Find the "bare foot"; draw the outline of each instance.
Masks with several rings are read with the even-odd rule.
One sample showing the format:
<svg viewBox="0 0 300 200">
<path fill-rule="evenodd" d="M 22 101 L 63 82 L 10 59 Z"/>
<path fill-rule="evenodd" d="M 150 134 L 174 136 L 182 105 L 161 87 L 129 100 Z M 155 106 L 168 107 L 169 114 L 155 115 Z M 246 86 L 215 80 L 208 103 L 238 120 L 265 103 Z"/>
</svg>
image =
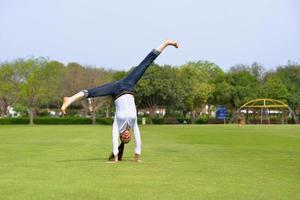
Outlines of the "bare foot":
<svg viewBox="0 0 300 200">
<path fill-rule="evenodd" d="M 108 157 L 108 162 L 112 162 L 115 163 L 119 162 L 118 155 L 117 153 L 116 157 L 112 152 L 109 158 Z M 120 161 L 121 161 L 121 160 L 120 159 Z"/>
<path fill-rule="evenodd" d="M 111 157 L 110 155 L 110 159 L 109 157 L 108 161 L 105 162 L 107 163 L 112 163 L 110 164 L 118 163 L 119 162 L 118 157 L 119 156 L 114 156 L 113 153 Z"/>
<path fill-rule="evenodd" d="M 68 97 L 64 97 L 63 102 L 63 106 L 62 104 L 61 110 L 63 114 L 66 114 L 66 110 L 69 105 L 68 99 L 70 99 Z"/>
<path fill-rule="evenodd" d="M 176 48 L 180 47 L 179 46 L 178 42 L 174 40 L 167 39 L 164 41 L 166 45 L 171 45 L 175 47 Z"/>
</svg>

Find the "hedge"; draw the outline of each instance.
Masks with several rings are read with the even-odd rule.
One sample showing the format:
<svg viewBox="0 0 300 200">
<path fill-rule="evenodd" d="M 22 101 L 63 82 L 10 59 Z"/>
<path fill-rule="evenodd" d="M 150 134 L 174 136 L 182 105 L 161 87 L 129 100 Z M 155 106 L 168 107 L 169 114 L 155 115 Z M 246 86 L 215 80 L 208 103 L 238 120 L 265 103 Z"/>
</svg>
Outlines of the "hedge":
<svg viewBox="0 0 300 200">
<path fill-rule="evenodd" d="M 97 118 L 96 121 L 97 124 L 112 125 L 113 123 L 113 118 Z"/>
<path fill-rule="evenodd" d="M 208 118 L 206 117 L 200 117 L 202 118 L 198 118 L 195 122 L 195 124 L 208 124 Z"/>
<path fill-rule="evenodd" d="M 152 121 L 152 124 L 164 124 L 164 119 L 162 118 L 154 118 L 150 120 Z"/>
<path fill-rule="evenodd" d="M 193 124 L 191 123 L 198 124 L 217 124 L 224 123 L 224 122 L 219 120 L 213 119 L 208 120 L 207 117 L 202 117 L 197 119 L 193 122 L 190 118 L 146 118 L 146 124 L 185 124 L 185 122 L 188 124 Z M 91 118 L 81 117 L 35 117 L 34 120 L 34 124 L 88 124 L 92 124 L 92 120 Z M 19 124 L 29 124 L 29 118 L 27 117 L 23 117 L 21 118 L 0 118 L 0 125 Z M 110 125 L 113 124 L 113 118 L 96 118 L 96 124 Z M 138 117 L 138 123 L 142 125 L 142 118 Z M 290 119 L 288 120 L 289 124 L 293 124 L 294 122 Z"/>
<path fill-rule="evenodd" d="M 38 117 L 34 118 L 34 124 L 92 124 L 92 119 L 90 118 L 71 117 L 63 117 L 59 118 L 53 117 Z"/>
<path fill-rule="evenodd" d="M 172 118 L 168 117 L 170 118 L 152 118 L 151 120 L 153 125 L 154 124 L 192 124 L 192 120 L 189 118 Z"/>
<path fill-rule="evenodd" d="M 79 124 L 92 124 L 92 120 L 91 118 L 75 117 L 59 117 L 61 118 L 55 117 L 35 117 L 34 120 L 34 124 Z M 15 124 L 29 124 L 29 118 L 0 118 L 0 124 L 4 125 Z M 113 123 L 113 119 L 111 118 L 97 118 L 96 120 L 96 124 L 101 124 L 110 125 Z"/>
<path fill-rule="evenodd" d="M 44 124 L 48 125 L 55 124 L 92 124 L 92 120 L 91 118 L 81 117 L 35 117 L 34 120 L 34 124 Z M 184 123 L 191 124 L 192 120 L 188 118 L 146 118 L 146 124 L 186 124 Z M 29 124 L 29 120 L 28 116 L 23 118 L 0 118 L 0 125 L 19 124 Z M 113 124 L 113 118 L 96 118 L 96 124 L 110 125 Z M 195 121 L 195 123 L 202 124 L 208 123 L 207 122 L 207 118 L 202 118 L 204 119 L 199 119 Z M 138 123 L 142 125 L 142 118 L 138 117 Z"/>
<path fill-rule="evenodd" d="M 183 124 L 185 124 L 186 121 L 186 124 L 192 124 L 192 119 L 188 118 L 177 118 L 178 123 Z"/>
<path fill-rule="evenodd" d="M 0 124 L 2 125 L 17 124 L 29 124 L 29 118 L 0 118 Z"/>
</svg>

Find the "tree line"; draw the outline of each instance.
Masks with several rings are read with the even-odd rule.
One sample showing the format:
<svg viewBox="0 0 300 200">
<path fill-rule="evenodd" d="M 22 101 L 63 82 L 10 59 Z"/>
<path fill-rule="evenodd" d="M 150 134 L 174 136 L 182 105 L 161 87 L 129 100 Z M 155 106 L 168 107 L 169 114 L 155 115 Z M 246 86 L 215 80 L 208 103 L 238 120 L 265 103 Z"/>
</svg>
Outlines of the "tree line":
<svg viewBox="0 0 300 200">
<path fill-rule="evenodd" d="M 153 64 L 146 72 L 135 88 L 136 103 L 139 110 L 148 110 L 150 116 L 155 117 L 157 108 L 165 108 L 167 116 L 187 117 L 196 118 L 203 115 L 210 115 L 212 110 L 218 105 L 223 105 L 232 112 L 248 101 L 257 98 L 271 98 L 285 101 L 295 113 L 299 114 L 300 106 L 300 64 L 291 62 L 272 70 L 268 70 L 258 63 L 250 65 L 235 65 L 227 71 L 222 70 L 218 65 L 208 61 L 198 61 L 196 62 L 188 62 L 180 66 L 163 65 Z M 77 63 L 69 63 L 65 66 L 62 62 L 48 60 L 44 58 L 29 58 L 27 59 L 18 59 L 0 64 L 0 116 L 8 116 L 8 107 L 13 107 L 16 111 L 29 116 L 32 124 L 34 115 L 43 115 L 47 109 L 54 109 L 58 111 L 61 106 L 63 97 L 72 95 L 81 90 L 101 85 L 105 83 L 121 79 L 131 71 L 119 71 L 96 67 L 84 66 Z M 113 112 L 112 100 L 109 96 L 79 101 L 68 110 L 71 115 L 91 115 L 94 122 L 98 114 L 109 118 Z M 203 111 L 207 109 L 208 113 Z"/>
</svg>

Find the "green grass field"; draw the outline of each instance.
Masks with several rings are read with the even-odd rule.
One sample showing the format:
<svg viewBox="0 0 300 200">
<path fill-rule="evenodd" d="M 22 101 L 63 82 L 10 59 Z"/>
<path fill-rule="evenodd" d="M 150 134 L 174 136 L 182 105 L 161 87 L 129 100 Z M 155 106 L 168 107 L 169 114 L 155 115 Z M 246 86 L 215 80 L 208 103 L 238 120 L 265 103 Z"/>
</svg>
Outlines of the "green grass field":
<svg viewBox="0 0 300 200">
<path fill-rule="evenodd" d="M 267 126 L 199 125 L 183 126 L 179 125 L 141 126 L 142 140 L 142 163 L 136 163 L 132 162 L 134 144 L 132 142 L 126 146 L 124 160 L 116 164 L 109 164 L 105 162 L 111 150 L 111 126 L 74 125 L 58 126 L 19 126 L 0 126 L 0 199 L 18 199 L 22 200 L 49 199 L 118 199 L 122 200 L 143 199 L 185 199 L 222 200 L 226 199 L 255 200 L 293 200 L 300 199 L 300 126 Z"/>
</svg>

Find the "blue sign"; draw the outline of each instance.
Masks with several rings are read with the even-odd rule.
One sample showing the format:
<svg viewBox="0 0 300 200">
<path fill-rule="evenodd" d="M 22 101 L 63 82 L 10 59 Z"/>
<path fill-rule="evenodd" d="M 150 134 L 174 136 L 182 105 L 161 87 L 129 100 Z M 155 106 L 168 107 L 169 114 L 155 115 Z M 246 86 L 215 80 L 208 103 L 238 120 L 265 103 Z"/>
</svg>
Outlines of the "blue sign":
<svg viewBox="0 0 300 200">
<path fill-rule="evenodd" d="M 220 120 L 225 120 L 227 118 L 228 114 L 227 109 L 226 108 L 222 106 L 218 106 L 216 112 L 216 118 Z"/>
</svg>

